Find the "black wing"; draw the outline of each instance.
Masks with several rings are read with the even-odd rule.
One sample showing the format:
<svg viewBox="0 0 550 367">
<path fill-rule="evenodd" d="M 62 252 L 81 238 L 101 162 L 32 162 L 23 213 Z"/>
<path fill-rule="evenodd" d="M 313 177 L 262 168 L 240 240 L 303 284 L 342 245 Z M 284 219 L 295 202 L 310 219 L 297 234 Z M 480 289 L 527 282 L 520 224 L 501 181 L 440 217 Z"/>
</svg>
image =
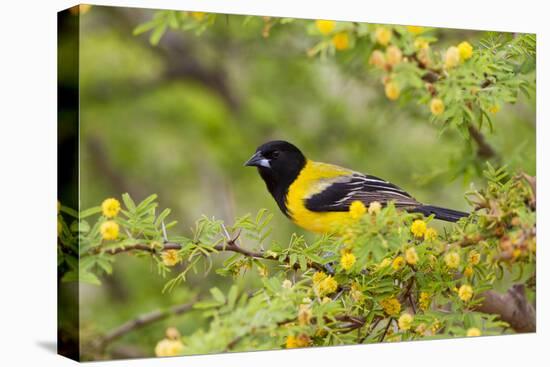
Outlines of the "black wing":
<svg viewBox="0 0 550 367">
<path fill-rule="evenodd" d="M 415 200 L 412 196 L 398 187 L 388 182 L 377 177 L 355 173 L 348 176 L 341 176 L 319 193 L 313 195 L 304 201 L 307 209 L 318 212 L 335 211 L 348 211 L 351 203 L 355 201 L 361 201 L 368 207 L 371 202 L 377 201 L 384 205 L 391 201 L 398 207 L 415 207 L 421 204 Z"/>
</svg>

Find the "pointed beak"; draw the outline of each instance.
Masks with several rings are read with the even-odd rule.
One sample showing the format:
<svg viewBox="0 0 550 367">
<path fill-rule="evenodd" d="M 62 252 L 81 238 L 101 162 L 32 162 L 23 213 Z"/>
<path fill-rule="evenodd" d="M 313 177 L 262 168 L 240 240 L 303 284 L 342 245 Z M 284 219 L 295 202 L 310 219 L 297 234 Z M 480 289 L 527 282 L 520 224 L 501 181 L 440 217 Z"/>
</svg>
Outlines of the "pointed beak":
<svg viewBox="0 0 550 367">
<path fill-rule="evenodd" d="M 270 165 L 269 160 L 264 157 L 261 152 L 257 151 L 247 162 L 245 162 L 244 166 L 250 166 L 255 167 L 253 166 L 259 167 L 263 167 L 270 168 Z"/>
</svg>

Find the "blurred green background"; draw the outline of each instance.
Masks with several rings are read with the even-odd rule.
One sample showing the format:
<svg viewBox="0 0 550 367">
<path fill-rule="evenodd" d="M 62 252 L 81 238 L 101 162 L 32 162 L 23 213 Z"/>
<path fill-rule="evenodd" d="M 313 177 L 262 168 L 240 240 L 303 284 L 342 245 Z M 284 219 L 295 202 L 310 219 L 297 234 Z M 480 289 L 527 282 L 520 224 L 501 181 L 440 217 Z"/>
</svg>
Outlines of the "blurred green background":
<svg viewBox="0 0 550 367">
<path fill-rule="evenodd" d="M 273 27 L 268 38 L 262 37 L 262 17 L 226 16 L 199 36 L 192 32 L 168 31 L 157 46 L 151 46 L 147 35 L 133 36 L 133 29 L 153 16 L 152 10 L 94 6 L 81 17 L 80 63 L 81 153 L 81 208 L 99 205 L 103 199 L 129 192 L 136 201 L 157 192 L 161 208 L 170 207 L 178 224 L 173 233 L 188 235 L 195 222 L 202 214 L 232 223 L 235 217 L 267 208 L 274 213 L 272 240 L 285 244 L 293 232 L 305 234 L 280 213 L 256 171 L 242 166 L 259 145 L 270 139 L 286 139 L 297 145 L 309 158 L 338 164 L 385 178 L 404 188 L 420 201 L 468 211 L 464 195 L 471 185 L 481 184 L 479 173 L 470 167 L 467 143 L 454 130 L 440 134 L 440 128 L 429 123 L 429 110 L 413 101 L 389 101 L 385 96 L 379 78 L 370 73 L 366 61 L 339 54 L 325 59 L 308 57 L 305 52 L 314 42 L 299 22 Z M 141 313 L 187 300 L 191 294 L 206 290 L 215 284 L 224 290 L 229 281 L 213 273 L 193 275 L 183 286 L 168 294 L 160 293 L 165 280 L 158 276 L 153 262 L 127 255 L 119 255 L 113 274 L 101 287 L 81 285 L 81 325 L 83 342 Z M 516 106 L 505 105 L 495 117 L 495 133 L 487 133 L 487 138 L 510 168 L 535 175 L 535 101 L 522 98 Z M 186 335 L 207 323 L 191 315 L 171 319 L 129 334 L 113 345 L 113 355 L 121 345 L 132 345 L 140 354 L 151 355 L 166 326 L 175 325 Z M 485 32 L 440 29 L 434 31 L 442 47 L 467 39 L 473 45 Z M 239 283 L 252 288 L 259 279 L 253 268 Z"/>
</svg>

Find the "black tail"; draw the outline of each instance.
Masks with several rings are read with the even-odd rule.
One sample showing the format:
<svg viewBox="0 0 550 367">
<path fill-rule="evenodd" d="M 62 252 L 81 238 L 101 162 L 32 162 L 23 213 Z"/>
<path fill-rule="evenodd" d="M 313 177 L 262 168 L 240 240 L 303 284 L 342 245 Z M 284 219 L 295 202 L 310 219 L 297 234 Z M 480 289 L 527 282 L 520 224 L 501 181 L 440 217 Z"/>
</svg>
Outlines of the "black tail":
<svg viewBox="0 0 550 367">
<path fill-rule="evenodd" d="M 469 213 L 454 210 L 435 206 L 427 205 L 423 205 L 417 207 L 409 211 L 416 212 L 424 214 L 425 216 L 434 215 L 436 219 L 451 222 L 457 222 L 460 218 L 465 217 L 469 215 Z"/>
</svg>

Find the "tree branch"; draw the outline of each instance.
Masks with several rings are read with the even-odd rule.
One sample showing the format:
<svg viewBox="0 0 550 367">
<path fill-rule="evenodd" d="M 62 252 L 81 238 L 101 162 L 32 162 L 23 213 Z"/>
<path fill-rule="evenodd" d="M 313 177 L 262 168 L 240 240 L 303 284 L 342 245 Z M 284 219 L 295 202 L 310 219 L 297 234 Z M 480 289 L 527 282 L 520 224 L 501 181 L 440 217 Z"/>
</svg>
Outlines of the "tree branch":
<svg viewBox="0 0 550 367">
<path fill-rule="evenodd" d="M 477 152 L 479 157 L 485 159 L 489 159 L 497 156 L 496 152 L 492 147 L 486 140 L 484 135 L 474 125 L 470 123 L 468 126 L 468 130 L 470 135 L 477 145 L 478 149 Z"/>
<path fill-rule="evenodd" d="M 172 315 L 180 315 L 191 310 L 197 299 L 188 303 L 173 306 L 167 310 L 157 310 L 139 315 L 132 320 L 128 321 L 106 333 L 97 343 L 98 348 L 102 351 L 112 342 L 126 334 L 134 330 L 141 328 L 150 324 L 167 318 Z"/>
<path fill-rule="evenodd" d="M 501 320 L 506 322 L 517 332 L 536 332 L 536 310 L 527 300 L 525 294 L 525 286 L 522 284 L 516 284 L 511 287 L 506 294 L 501 294 L 494 291 L 487 291 L 482 294 L 483 302 L 476 307 L 477 311 L 490 314 L 498 314 Z"/>
</svg>

